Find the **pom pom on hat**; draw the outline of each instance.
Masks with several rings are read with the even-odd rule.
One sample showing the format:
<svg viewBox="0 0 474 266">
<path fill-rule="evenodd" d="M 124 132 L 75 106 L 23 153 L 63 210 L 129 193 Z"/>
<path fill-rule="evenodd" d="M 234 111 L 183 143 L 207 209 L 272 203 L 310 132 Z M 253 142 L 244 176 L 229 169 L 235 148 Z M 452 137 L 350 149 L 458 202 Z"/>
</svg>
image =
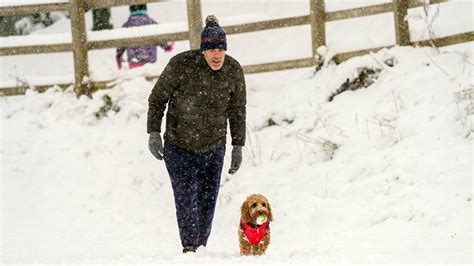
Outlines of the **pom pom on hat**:
<svg viewBox="0 0 474 266">
<path fill-rule="evenodd" d="M 219 23 L 217 19 L 214 15 L 210 15 L 206 17 L 205 23 L 206 27 L 217 27 L 215 26 L 219 27 Z"/>
<path fill-rule="evenodd" d="M 201 33 L 201 51 L 213 49 L 222 49 L 227 50 L 226 34 L 223 29 L 223 28 L 219 26 L 219 23 L 217 19 L 214 15 L 207 16 L 205 21 L 206 25 Z"/>
</svg>

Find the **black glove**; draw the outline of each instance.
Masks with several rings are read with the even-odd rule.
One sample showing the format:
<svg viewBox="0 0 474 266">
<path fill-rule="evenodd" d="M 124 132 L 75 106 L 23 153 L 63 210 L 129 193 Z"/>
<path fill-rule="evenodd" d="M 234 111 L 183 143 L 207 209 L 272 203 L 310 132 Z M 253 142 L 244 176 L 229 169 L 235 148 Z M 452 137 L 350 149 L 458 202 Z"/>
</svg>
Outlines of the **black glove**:
<svg viewBox="0 0 474 266">
<path fill-rule="evenodd" d="M 230 168 L 228 172 L 230 174 L 235 174 L 238 170 L 240 167 L 242 160 L 242 146 L 233 146 L 231 157 L 231 164 Z"/>
<path fill-rule="evenodd" d="M 162 160 L 163 158 L 164 149 L 163 146 L 161 137 L 160 132 L 151 132 L 149 135 L 149 139 L 148 146 L 150 151 L 158 160 Z"/>
</svg>

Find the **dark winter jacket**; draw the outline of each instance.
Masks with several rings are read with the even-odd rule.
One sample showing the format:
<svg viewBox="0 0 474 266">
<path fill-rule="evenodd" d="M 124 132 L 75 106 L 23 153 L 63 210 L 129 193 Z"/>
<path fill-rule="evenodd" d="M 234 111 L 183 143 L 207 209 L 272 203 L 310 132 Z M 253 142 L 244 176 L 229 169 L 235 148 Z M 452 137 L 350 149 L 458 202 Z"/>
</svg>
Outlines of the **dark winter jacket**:
<svg viewBox="0 0 474 266">
<path fill-rule="evenodd" d="M 117 48 L 116 55 L 117 59 L 118 58 L 122 57 L 123 53 L 127 50 L 127 58 L 128 63 L 135 64 L 141 64 L 152 63 L 156 62 L 157 58 L 157 47 L 154 45 L 141 45 L 127 48 Z M 158 23 L 155 21 L 146 14 L 138 14 L 136 15 L 131 15 L 126 22 L 121 26 L 124 28 L 156 24 Z M 166 50 L 167 45 L 162 43 L 160 46 L 161 47 Z"/>
<path fill-rule="evenodd" d="M 166 129 L 164 137 L 165 141 L 192 152 L 201 153 L 211 150 L 226 143 L 227 121 L 229 121 L 232 140 L 232 145 L 244 146 L 246 130 L 245 122 L 246 118 L 246 94 L 245 81 L 242 68 L 234 58 L 226 55 L 222 68 L 216 71 L 210 68 L 200 50 L 191 50 L 178 54 L 172 58 L 160 76 L 149 98 L 149 106 L 147 128 L 148 133 L 155 131 L 161 132 L 161 124 L 166 104 L 168 104 L 168 109 L 166 117 Z"/>
</svg>

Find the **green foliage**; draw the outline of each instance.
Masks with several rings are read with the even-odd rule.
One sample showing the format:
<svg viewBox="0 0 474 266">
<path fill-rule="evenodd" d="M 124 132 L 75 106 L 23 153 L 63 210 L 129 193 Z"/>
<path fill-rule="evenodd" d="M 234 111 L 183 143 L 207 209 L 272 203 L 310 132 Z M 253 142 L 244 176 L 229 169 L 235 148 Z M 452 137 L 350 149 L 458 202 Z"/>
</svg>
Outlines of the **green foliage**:
<svg viewBox="0 0 474 266">
<path fill-rule="evenodd" d="M 100 119 L 107 116 L 108 112 L 112 110 L 113 111 L 116 113 L 120 111 L 120 107 L 115 103 L 113 102 L 111 97 L 107 94 L 103 96 L 102 99 L 104 101 L 104 105 L 95 113 L 96 118 L 99 119 Z"/>
<path fill-rule="evenodd" d="M 373 84 L 378 78 L 379 74 L 381 71 L 381 69 L 377 69 L 367 68 L 365 67 L 361 69 L 358 69 L 358 73 L 359 72 L 357 77 L 351 80 L 348 77 L 347 79 L 336 92 L 332 93 L 328 99 L 329 102 L 333 101 L 334 97 L 344 92 L 349 90 L 354 91 L 362 88 L 366 88 Z"/>
<path fill-rule="evenodd" d="M 22 16 L 2 16 L 4 17 L 0 17 L 0 36 L 7 36 L 18 35 L 18 34 L 15 28 L 15 23 L 24 17 Z"/>
<path fill-rule="evenodd" d="M 105 30 L 112 29 L 113 25 L 109 22 L 111 15 L 110 8 L 105 8 L 103 9 L 95 9 L 92 11 L 93 15 L 93 26 L 92 30 L 95 31 Z"/>
</svg>

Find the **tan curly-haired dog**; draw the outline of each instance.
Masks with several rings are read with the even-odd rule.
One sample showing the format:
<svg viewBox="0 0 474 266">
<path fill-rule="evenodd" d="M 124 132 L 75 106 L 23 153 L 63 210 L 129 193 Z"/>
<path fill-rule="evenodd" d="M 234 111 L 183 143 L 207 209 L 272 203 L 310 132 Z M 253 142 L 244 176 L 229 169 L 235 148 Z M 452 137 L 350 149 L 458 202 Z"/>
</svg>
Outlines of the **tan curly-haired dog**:
<svg viewBox="0 0 474 266">
<path fill-rule="evenodd" d="M 260 194 L 252 194 L 244 201 L 241 207 L 241 218 L 238 232 L 240 251 L 240 255 L 262 255 L 266 250 L 270 242 L 270 231 L 269 222 L 273 220 L 271 207 L 267 198 Z M 262 215 L 265 215 L 267 219 L 263 223 L 258 217 Z"/>
</svg>

